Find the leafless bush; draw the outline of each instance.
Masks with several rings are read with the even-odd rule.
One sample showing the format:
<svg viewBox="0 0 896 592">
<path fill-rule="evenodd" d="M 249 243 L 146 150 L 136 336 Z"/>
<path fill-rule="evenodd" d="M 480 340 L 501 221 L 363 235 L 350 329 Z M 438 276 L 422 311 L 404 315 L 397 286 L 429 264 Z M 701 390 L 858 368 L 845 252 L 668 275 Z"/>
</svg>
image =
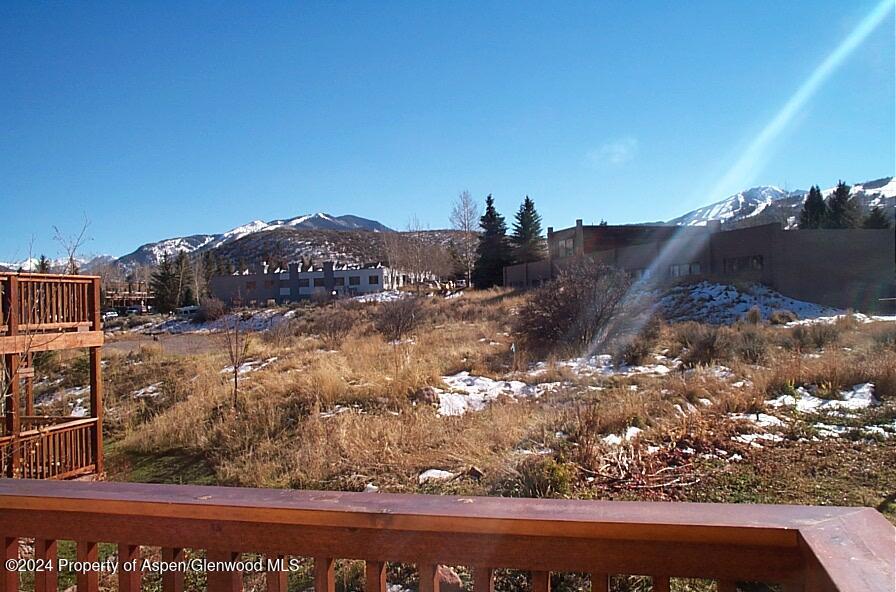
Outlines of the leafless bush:
<svg viewBox="0 0 896 592">
<path fill-rule="evenodd" d="M 681 358 L 684 365 L 689 367 L 714 363 L 728 359 L 733 348 L 732 332 L 729 328 L 707 325 L 688 321 L 677 326 L 675 335 L 678 342 L 684 349 Z"/>
<path fill-rule="evenodd" d="M 755 325 L 761 324 L 762 320 L 762 312 L 757 306 L 753 306 L 744 316 L 744 321 L 750 324 Z"/>
<path fill-rule="evenodd" d="M 663 320 L 658 316 L 652 316 L 637 332 L 619 337 L 613 348 L 613 356 L 616 363 L 630 366 L 643 364 L 648 358 L 656 345 L 660 335 Z"/>
<path fill-rule="evenodd" d="M 401 340 L 415 329 L 423 319 L 421 302 L 418 298 L 408 297 L 381 304 L 374 318 L 374 328 L 388 340 L 393 341 Z"/>
<path fill-rule="evenodd" d="M 533 292 L 519 311 L 516 332 L 529 349 L 540 352 L 563 351 L 582 352 L 597 343 L 606 341 L 623 322 L 626 295 L 630 286 L 630 280 L 627 274 L 615 268 L 598 265 L 586 260 L 565 266 L 555 280 Z"/>
<path fill-rule="evenodd" d="M 773 325 L 783 325 L 797 320 L 798 318 L 796 314 L 789 310 L 774 310 L 769 317 L 769 322 Z"/>
<path fill-rule="evenodd" d="M 199 323 L 214 321 L 223 317 L 228 311 L 227 305 L 221 300 L 214 298 L 208 298 L 203 301 L 193 319 L 194 322 Z"/>
<path fill-rule="evenodd" d="M 795 326 L 791 331 L 791 335 L 794 345 L 800 349 L 821 349 L 830 344 L 834 344 L 839 340 L 842 330 L 840 326 L 836 324 L 816 323 L 817 324 Z"/>
<path fill-rule="evenodd" d="M 312 325 L 312 331 L 319 335 L 325 346 L 330 349 L 337 349 L 358 322 L 358 313 L 348 306 L 338 305 L 331 307 L 327 307 L 317 311 L 313 318 Z"/>
<path fill-rule="evenodd" d="M 745 362 L 752 364 L 758 364 L 763 362 L 767 359 L 770 347 L 770 342 L 766 331 L 769 329 L 753 324 L 741 326 L 737 328 L 733 335 L 732 352 L 736 357 Z"/>
</svg>

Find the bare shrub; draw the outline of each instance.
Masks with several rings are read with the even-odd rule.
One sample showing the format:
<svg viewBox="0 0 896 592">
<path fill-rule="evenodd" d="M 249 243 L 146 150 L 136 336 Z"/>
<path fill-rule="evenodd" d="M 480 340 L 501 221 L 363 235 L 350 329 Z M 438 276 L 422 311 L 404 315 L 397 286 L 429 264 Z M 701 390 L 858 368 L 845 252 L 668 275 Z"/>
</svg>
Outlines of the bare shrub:
<svg viewBox="0 0 896 592">
<path fill-rule="evenodd" d="M 408 297 L 381 304 L 374 319 L 374 328 L 388 340 L 393 341 L 399 341 L 412 332 L 420 323 L 424 317 L 421 302 L 418 298 Z"/>
<path fill-rule="evenodd" d="M 699 365 L 705 365 L 726 360 L 730 357 L 732 349 L 732 331 L 724 327 L 719 327 L 691 322 L 679 324 L 676 328 L 676 339 L 684 349 L 681 358 L 684 365 L 688 367 Z"/>
<path fill-rule="evenodd" d="M 538 352 L 566 351 L 580 353 L 600 342 L 604 342 L 622 324 L 626 295 L 630 286 L 630 277 L 623 271 L 584 260 L 566 265 L 555 280 L 534 291 L 519 311 L 516 332 L 528 349 Z"/>
<path fill-rule="evenodd" d="M 203 301 L 193 319 L 194 322 L 201 323 L 218 320 L 228 313 L 229 309 L 227 305 L 221 300 L 214 298 L 208 298 Z"/>
<path fill-rule="evenodd" d="M 769 322 L 773 325 L 783 325 L 798 320 L 797 315 L 791 311 L 786 309 L 784 310 L 776 310 L 771 313 L 769 317 Z"/>
<path fill-rule="evenodd" d="M 756 325 L 761 324 L 762 320 L 762 315 L 761 311 L 757 306 L 753 306 L 744 316 L 744 321 L 749 324 Z"/>
<path fill-rule="evenodd" d="M 871 331 L 872 340 L 877 347 L 885 349 L 896 350 L 896 325 L 890 324 L 885 324 L 884 326 L 876 327 Z"/>
<path fill-rule="evenodd" d="M 770 347 L 770 343 L 765 329 L 755 324 L 740 326 L 734 333 L 732 346 L 734 355 L 742 361 L 752 364 L 759 364 L 763 362 L 767 359 Z"/>
<path fill-rule="evenodd" d="M 358 321 L 359 316 L 356 311 L 346 306 L 337 305 L 319 310 L 314 316 L 312 322 L 312 331 L 319 335 L 325 346 L 330 349 L 338 348 L 351 331 Z"/>
<path fill-rule="evenodd" d="M 791 335 L 794 346 L 800 349 L 823 349 L 825 346 L 835 344 L 839 339 L 843 330 L 839 324 L 816 323 L 808 325 L 798 325 L 792 328 Z"/>
<path fill-rule="evenodd" d="M 658 316 L 654 315 L 634 334 L 622 336 L 617 339 L 613 351 L 614 361 L 618 364 L 623 364 L 631 366 L 643 364 L 649 358 L 659 339 L 662 326 L 662 319 Z"/>
</svg>

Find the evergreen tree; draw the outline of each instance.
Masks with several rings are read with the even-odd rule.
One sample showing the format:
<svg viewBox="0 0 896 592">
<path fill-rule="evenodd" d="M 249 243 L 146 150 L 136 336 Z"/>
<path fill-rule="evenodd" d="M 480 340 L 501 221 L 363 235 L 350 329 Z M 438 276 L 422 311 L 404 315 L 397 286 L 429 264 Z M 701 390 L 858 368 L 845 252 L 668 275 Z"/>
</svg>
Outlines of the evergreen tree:
<svg viewBox="0 0 896 592">
<path fill-rule="evenodd" d="M 36 272 L 42 274 L 49 274 L 51 271 L 50 261 L 46 256 L 42 254 L 39 259 L 37 265 Z"/>
<path fill-rule="evenodd" d="M 513 231 L 510 241 L 514 247 L 513 254 L 516 262 L 521 263 L 542 260 L 546 255 L 546 244 L 542 235 L 541 218 L 537 212 L 533 201 L 527 195 L 515 216 Z"/>
<path fill-rule="evenodd" d="M 511 248 L 506 235 L 507 230 L 505 220 L 495 209 L 493 197 L 489 194 L 486 199 L 486 209 L 480 220 L 480 226 L 482 230 L 477 248 L 477 255 L 472 274 L 473 283 L 478 288 L 486 288 L 503 284 L 503 268 L 513 262 Z"/>
<path fill-rule="evenodd" d="M 181 251 L 177 256 L 174 263 L 174 272 L 176 279 L 176 295 L 177 307 L 195 304 L 195 299 L 192 288 L 193 282 L 193 276 L 192 267 L 186 253 Z"/>
<path fill-rule="evenodd" d="M 859 228 L 861 221 L 861 216 L 858 204 L 850 195 L 850 186 L 846 185 L 843 181 L 840 181 L 837 186 L 833 194 L 829 199 L 827 205 L 827 214 L 823 227 L 834 229 Z"/>
<path fill-rule="evenodd" d="M 816 229 L 821 228 L 827 217 L 827 206 L 818 186 L 811 187 L 800 214 L 799 225 L 799 229 Z"/>
<path fill-rule="evenodd" d="M 153 293 L 155 297 L 155 306 L 161 312 L 165 313 L 170 312 L 178 307 L 177 279 L 174 270 L 174 266 L 166 253 L 162 258 L 158 266 L 151 276 L 150 283 L 150 289 Z"/>
<path fill-rule="evenodd" d="M 878 206 L 874 206 L 862 222 L 862 228 L 869 229 L 888 229 L 890 226 L 890 222 L 882 208 Z"/>
</svg>

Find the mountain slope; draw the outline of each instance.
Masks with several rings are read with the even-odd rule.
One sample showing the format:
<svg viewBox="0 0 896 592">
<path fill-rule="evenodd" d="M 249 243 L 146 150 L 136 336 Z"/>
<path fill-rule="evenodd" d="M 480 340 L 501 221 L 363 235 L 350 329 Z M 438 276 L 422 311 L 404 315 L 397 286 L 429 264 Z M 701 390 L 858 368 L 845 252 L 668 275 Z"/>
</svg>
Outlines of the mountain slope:
<svg viewBox="0 0 896 592">
<path fill-rule="evenodd" d="M 730 228 L 758 225 L 775 222 L 791 228 L 796 225 L 807 191 L 802 190 L 788 191 L 772 186 L 760 186 L 738 193 L 718 202 L 692 211 L 669 221 L 673 225 L 701 226 L 712 220 L 718 220 Z M 873 207 L 882 207 L 892 220 L 896 206 L 896 177 L 884 178 L 857 184 L 852 187 L 852 193 L 865 213 Z M 821 191 L 826 199 L 833 193 L 834 187 Z"/>
<path fill-rule="evenodd" d="M 158 263 L 164 255 L 173 256 L 181 252 L 190 253 L 215 249 L 253 235 L 277 229 L 381 232 L 389 232 L 389 228 L 379 222 L 352 215 L 334 216 L 323 213 L 317 213 L 286 219 L 280 219 L 269 221 L 255 220 L 220 234 L 199 234 L 162 240 L 157 242 L 144 244 L 134 251 L 120 258 L 118 262 L 127 267 L 138 265 L 152 265 Z M 321 253 L 327 249 L 322 245 Z"/>
</svg>

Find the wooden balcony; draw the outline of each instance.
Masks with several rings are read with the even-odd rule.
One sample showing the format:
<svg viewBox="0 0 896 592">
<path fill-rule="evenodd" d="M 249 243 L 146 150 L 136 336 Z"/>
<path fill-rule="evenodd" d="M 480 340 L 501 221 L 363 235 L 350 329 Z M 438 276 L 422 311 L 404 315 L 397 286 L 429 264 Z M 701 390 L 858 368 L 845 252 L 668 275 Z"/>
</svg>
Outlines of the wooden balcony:
<svg viewBox="0 0 896 592">
<path fill-rule="evenodd" d="M 98 542 L 118 544 L 118 559 L 139 559 L 142 546 L 160 547 L 163 561 L 183 561 L 185 549 L 204 550 L 209 561 L 234 561 L 246 553 L 277 557 L 313 557 L 315 591 L 334 592 L 334 558 L 366 561 L 366 592 L 385 592 L 385 561 L 417 565 L 421 592 L 439 591 L 438 564 L 466 566 L 472 568 L 474 592 L 492 592 L 496 568 L 528 571 L 531 591 L 549 592 L 551 572 L 587 572 L 593 592 L 608 590 L 609 577 L 615 574 L 652 575 L 653 590 L 668 591 L 675 577 L 716 579 L 718 591 L 735 592 L 739 582 L 773 582 L 786 591 L 892 592 L 896 581 L 896 531 L 877 511 L 865 508 L 583 501 L 272 490 L 213 487 L 17 480 L 0 480 L 0 534 L 6 559 L 18 557 L 20 538 L 34 539 L 37 558 L 54 558 L 57 540 L 76 540 L 79 560 L 96 559 Z M 242 591 L 242 573 L 226 571 L 208 572 L 209 592 Z M 143 573 L 122 570 L 117 574 L 121 591 L 139 592 Z M 286 573 L 271 570 L 265 574 L 268 592 L 286 592 Z M 164 575 L 162 592 L 182 592 L 184 584 L 183 572 Z M 56 588 L 56 572 L 37 572 L 35 590 L 47 592 Z M 77 592 L 97 592 L 97 574 L 80 574 Z M 0 572 L 0 592 L 12 592 L 18 585 L 18 573 Z"/>
<path fill-rule="evenodd" d="M 0 353 L 3 361 L 0 374 L 0 406 L 4 419 L 0 431 L 0 476 L 13 477 L 63 479 L 102 471 L 102 404 L 101 349 L 103 338 L 100 310 L 100 281 L 99 277 L 40 274 L 0 274 Z M 36 415 L 33 389 L 35 377 L 34 354 L 45 351 L 81 348 L 88 349 L 90 377 L 90 417 L 51 417 Z"/>
</svg>

